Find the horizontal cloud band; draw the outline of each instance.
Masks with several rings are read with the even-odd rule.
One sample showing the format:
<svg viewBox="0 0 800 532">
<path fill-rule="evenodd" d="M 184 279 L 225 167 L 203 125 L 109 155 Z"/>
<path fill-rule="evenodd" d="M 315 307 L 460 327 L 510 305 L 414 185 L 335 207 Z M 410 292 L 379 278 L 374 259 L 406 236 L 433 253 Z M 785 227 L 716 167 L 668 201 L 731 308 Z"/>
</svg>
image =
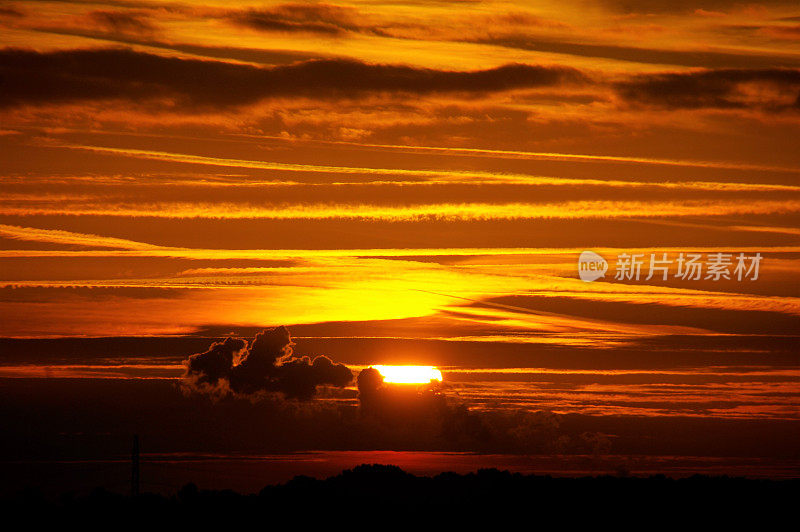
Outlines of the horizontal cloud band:
<svg viewBox="0 0 800 532">
<path fill-rule="evenodd" d="M 627 218 L 638 217 L 717 216 L 740 214 L 786 214 L 800 212 L 800 200 L 692 201 L 680 202 L 666 201 L 570 201 L 551 203 L 437 203 L 399 206 L 366 204 L 306 204 L 302 203 L 273 205 L 199 202 L 195 203 L 183 202 L 123 203 L 111 204 L 90 201 L 70 203 L 62 200 L 57 207 L 49 204 L 0 205 L 0 214 L 8 216 L 57 215 L 88 216 L 125 216 L 171 218 L 248 219 L 370 219 L 390 221 L 411 221 L 427 219 L 450 220 Z"/>
<path fill-rule="evenodd" d="M 466 72 L 437 70 L 407 66 L 371 64 L 347 59 L 315 60 L 268 68 L 236 63 L 168 57 L 122 49 L 97 49 L 71 50 L 42 53 L 26 50 L 7 48 L 0 52 L 0 106 L 106 99 L 170 99 L 189 107 L 214 108 L 251 104 L 272 97 L 304 96 L 318 98 L 348 97 L 370 92 L 435 93 L 458 92 L 480 93 L 582 82 L 587 78 L 576 69 L 515 64 L 484 70 Z"/>
<path fill-rule="evenodd" d="M 71 49 L 44 53 L 14 48 L 0 49 L 0 107 L 108 100 L 166 101 L 189 110 L 199 111 L 249 105 L 271 98 L 304 97 L 319 99 L 350 98 L 372 93 L 433 94 L 452 93 L 477 94 L 543 87 L 566 87 L 572 85 L 593 85 L 606 92 L 610 87 L 622 102 L 673 108 L 755 108 L 775 112 L 800 111 L 800 69 L 730 69 L 640 74 L 612 83 L 567 66 L 545 66 L 513 63 L 489 69 L 470 71 L 442 70 L 401 65 L 376 64 L 348 59 L 314 60 L 270 67 L 220 61 L 168 57 L 125 49 Z M 756 90 L 765 87 L 773 90 Z"/>
</svg>

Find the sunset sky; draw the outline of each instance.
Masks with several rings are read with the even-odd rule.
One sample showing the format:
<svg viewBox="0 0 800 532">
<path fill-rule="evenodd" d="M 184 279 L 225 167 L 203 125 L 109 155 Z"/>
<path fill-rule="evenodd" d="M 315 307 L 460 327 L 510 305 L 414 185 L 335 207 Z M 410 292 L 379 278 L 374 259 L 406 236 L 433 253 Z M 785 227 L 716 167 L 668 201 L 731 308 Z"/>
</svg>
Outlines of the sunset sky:
<svg viewBox="0 0 800 532">
<path fill-rule="evenodd" d="M 474 409 L 520 408 L 590 416 L 682 417 L 785 422 L 796 437 L 800 411 L 800 7 L 795 0 L 740 2 L 721 0 L 400 1 L 374 2 L 73 1 L 0 2 L 0 313 L 4 352 L 0 377 L 178 378 L 184 357 L 229 334 L 250 338 L 263 327 L 287 325 L 302 355 L 326 354 L 356 370 L 372 364 L 419 364 L 439 366 L 459 397 Z M 667 279 L 645 279 L 649 254 L 729 254 L 762 255 L 758 279 L 681 279 L 673 262 Z M 577 260 L 584 249 L 599 253 L 611 266 L 605 277 L 589 284 L 578 277 Z M 643 254 L 642 279 L 614 279 L 619 254 Z"/>
</svg>

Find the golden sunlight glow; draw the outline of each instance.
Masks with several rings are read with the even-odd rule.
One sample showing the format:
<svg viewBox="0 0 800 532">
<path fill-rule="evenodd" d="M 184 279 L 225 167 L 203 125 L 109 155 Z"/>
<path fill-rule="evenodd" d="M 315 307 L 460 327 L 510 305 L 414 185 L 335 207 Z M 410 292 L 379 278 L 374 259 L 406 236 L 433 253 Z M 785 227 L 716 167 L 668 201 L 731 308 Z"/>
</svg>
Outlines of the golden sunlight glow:
<svg viewBox="0 0 800 532">
<path fill-rule="evenodd" d="M 381 365 L 374 365 L 373 368 L 377 370 L 384 378 L 384 382 L 400 384 L 422 384 L 434 381 L 442 382 L 442 375 L 440 371 L 433 366 L 403 366 Z"/>
</svg>

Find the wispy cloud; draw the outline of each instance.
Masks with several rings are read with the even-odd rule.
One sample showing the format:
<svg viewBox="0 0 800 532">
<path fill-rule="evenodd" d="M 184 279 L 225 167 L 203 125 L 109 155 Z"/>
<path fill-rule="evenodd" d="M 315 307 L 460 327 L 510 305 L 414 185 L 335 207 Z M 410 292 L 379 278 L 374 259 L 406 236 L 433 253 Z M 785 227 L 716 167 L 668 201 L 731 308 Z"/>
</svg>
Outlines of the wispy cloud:
<svg viewBox="0 0 800 532">
<path fill-rule="evenodd" d="M 203 202 L 191 203 L 169 202 L 130 204 L 120 203 L 114 204 L 87 202 L 62 202 L 58 205 L 36 205 L 16 206 L 0 205 L 0 213 L 10 216 L 55 215 L 110 216 L 176 218 L 240 219 L 299 219 L 306 220 L 321 219 L 368 219 L 394 221 L 411 221 L 425 219 L 452 220 L 493 220 L 626 218 L 745 215 L 750 214 L 790 214 L 800 212 L 800 200 L 781 201 L 777 200 L 653 202 L 631 201 L 569 201 L 557 203 L 474 203 L 454 204 L 444 203 L 392 206 L 368 204 L 284 204 L 275 206 Z"/>
<path fill-rule="evenodd" d="M 748 190 L 792 190 L 798 188 L 791 185 L 770 185 L 743 183 L 715 183 L 705 182 L 661 183 L 628 181 L 558 178 L 502 172 L 444 170 L 440 169 L 420 170 L 397 168 L 353 167 L 236 159 L 128 148 L 67 144 L 63 145 L 53 144 L 66 148 L 111 153 L 122 156 L 213 166 L 301 172 L 309 173 L 316 172 L 340 174 L 394 175 L 446 182 L 474 182 L 478 179 L 494 182 L 528 183 L 535 184 L 601 184 L 609 186 L 661 186 L 669 188 L 735 189 Z M 495 156 L 526 159 L 636 163 L 656 165 L 749 170 L 797 171 L 796 167 L 788 167 L 707 161 L 656 159 L 608 155 L 531 152 L 446 147 L 381 145 L 357 143 L 340 143 L 349 145 L 403 151 L 441 153 L 462 155 Z"/>
</svg>

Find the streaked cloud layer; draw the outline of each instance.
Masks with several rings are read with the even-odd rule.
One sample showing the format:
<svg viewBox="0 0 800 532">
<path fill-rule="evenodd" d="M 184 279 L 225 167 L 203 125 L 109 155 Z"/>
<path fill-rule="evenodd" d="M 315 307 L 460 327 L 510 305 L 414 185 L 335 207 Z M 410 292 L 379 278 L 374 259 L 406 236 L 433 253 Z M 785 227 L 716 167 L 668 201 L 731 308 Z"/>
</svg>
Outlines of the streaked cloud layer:
<svg viewBox="0 0 800 532">
<path fill-rule="evenodd" d="M 8 2 L 0 12 L 0 150 L 3 155 L 0 207 L 3 336 L 199 334 L 211 327 L 242 328 L 284 323 L 312 327 L 334 322 L 332 336 L 434 337 L 453 342 L 501 342 L 595 349 L 654 342 L 664 350 L 672 338 L 749 338 L 760 333 L 773 346 L 796 334 L 800 238 L 800 46 L 796 2 L 769 1 L 754 5 L 652 1 L 632 3 L 598 1 L 421 3 L 325 2 Z M 584 248 L 612 257 L 625 252 L 762 253 L 765 258 L 758 282 L 580 282 L 575 261 Z"/>
</svg>

